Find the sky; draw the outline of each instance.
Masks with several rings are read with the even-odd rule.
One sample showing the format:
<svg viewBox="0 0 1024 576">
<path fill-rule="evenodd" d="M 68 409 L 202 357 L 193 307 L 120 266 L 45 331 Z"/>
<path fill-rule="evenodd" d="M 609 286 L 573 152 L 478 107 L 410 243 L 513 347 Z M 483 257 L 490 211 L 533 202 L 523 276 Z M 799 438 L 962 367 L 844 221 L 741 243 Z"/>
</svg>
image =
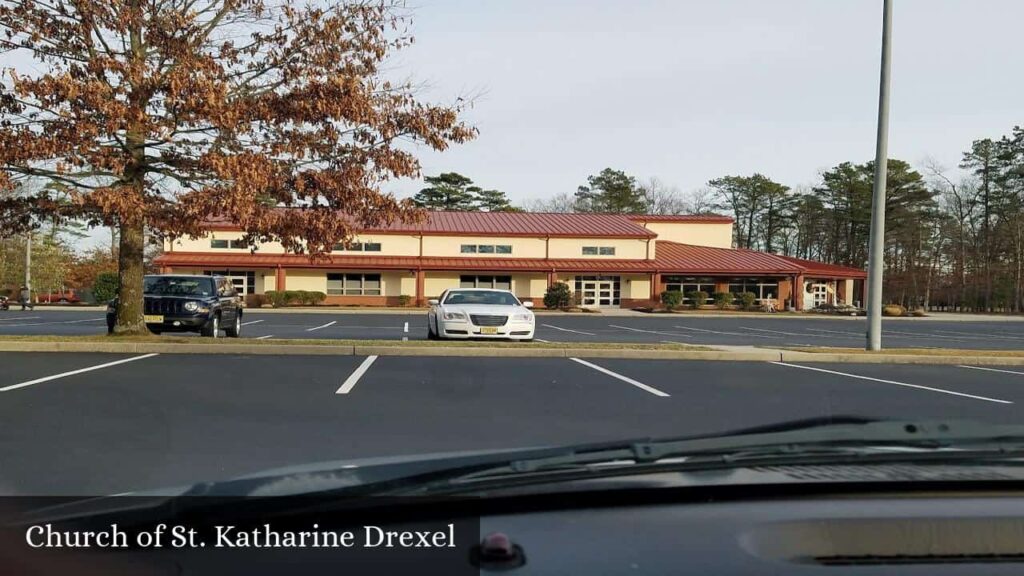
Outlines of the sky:
<svg viewBox="0 0 1024 576">
<path fill-rule="evenodd" d="M 793 188 L 814 186 L 821 172 L 843 161 L 864 162 L 874 158 L 883 0 L 410 0 L 415 44 L 393 56 L 387 74 L 421 83 L 420 99 L 449 105 L 461 96 L 473 102 L 463 117 L 481 131 L 478 139 L 440 153 L 418 148 L 424 176 L 453 170 L 472 178 L 479 186 L 505 190 L 514 204 L 573 191 L 607 166 L 644 179 L 654 177 L 685 192 L 703 187 L 711 178 L 760 172 Z M 894 0 L 894 19 L 890 155 L 921 167 L 929 160 L 953 170 L 972 140 L 1006 134 L 1024 118 L 1024 53 L 1019 44 L 1019 25 L 1024 19 L 1024 0 Z M 387 182 L 384 189 L 404 198 L 424 187 L 420 179 Z"/>
<path fill-rule="evenodd" d="M 844 161 L 864 162 L 874 158 L 883 0 L 548 0 L 418 0 L 413 9 L 414 44 L 392 60 L 392 73 L 410 76 L 426 85 L 421 97 L 447 104 L 459 96 L 472 97 L 473 106 L 464 117 L 481 131 L 476 140 L 441 153 L 420 150 L 424 175 L 456 170 L 484 187 L 505 190 L 514 203 L 574 191 L 590 176 L 609 166 L 643 179 L 653 176 L 684 191 L 700 188 L 715 177 L 759 172 L 792 187 L 815 185 L 820 172 Z M 1002 136 L 1024 120 L 1024 53 L 1019 44 L 1019 25 L 1024 19 L 1024 2 L 1017 0 L 894 0 L 893 66 L 889 155 L 919 166 L 930 160 L 953 170 L 973 139 Z M 421 180 L 392 181 L 386 189 L 407 197 L 423 186 Z"/>
</svg>

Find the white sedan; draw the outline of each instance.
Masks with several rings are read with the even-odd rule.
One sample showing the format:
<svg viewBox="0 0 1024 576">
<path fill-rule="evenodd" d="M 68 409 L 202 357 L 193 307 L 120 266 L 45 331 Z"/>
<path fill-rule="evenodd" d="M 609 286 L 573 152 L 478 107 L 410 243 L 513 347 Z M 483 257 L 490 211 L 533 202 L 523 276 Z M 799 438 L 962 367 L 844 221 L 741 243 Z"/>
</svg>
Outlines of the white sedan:
<svg viewBox="0 0 1024 576">
<path fill-rule="evenodd" d="M 534 337 L 535 321 L 531 302 L 522 302 L 513 294 L 506 290 L 482 289 L 451 289 L 443 292 L 438 299 L 429 300 L 430 308 L 428 315 L 428 339 L 434 340 L 443 338 L 464 339 L 474 338 L 505 339 L 532 341 Z"/>
</svg>

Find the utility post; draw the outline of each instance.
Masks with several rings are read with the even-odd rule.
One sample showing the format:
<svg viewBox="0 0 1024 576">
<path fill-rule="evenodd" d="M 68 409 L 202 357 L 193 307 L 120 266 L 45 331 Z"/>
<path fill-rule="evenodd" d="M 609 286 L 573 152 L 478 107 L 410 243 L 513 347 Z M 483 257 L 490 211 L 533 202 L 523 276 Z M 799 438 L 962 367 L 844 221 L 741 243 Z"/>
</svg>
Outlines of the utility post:
<svg viewBox="0 0 1024 576">
<path fill-rule="evenodd" d="M 881 334 L 881 327 L 884 239 L 886 182 L 887 172 L 887 149 L 891 55 L 892 15 L 892 0 L 883 0 L 883 27 L 876 149 L 875 168 L 873 187 L 868 272 L 868 300 L 867 305 L 868 315 L 867 350 L 878 350 L 882 349 Z"/>
</svg>

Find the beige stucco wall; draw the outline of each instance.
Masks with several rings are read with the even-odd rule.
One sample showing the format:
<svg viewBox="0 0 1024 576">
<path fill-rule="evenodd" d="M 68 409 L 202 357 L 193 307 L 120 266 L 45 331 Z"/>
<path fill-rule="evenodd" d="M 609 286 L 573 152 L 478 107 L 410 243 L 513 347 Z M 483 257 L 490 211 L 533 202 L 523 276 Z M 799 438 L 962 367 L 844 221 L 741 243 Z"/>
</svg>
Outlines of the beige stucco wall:
<svg viewBox="0 0 1024 576">
<path fill-rule="evenodd" d="M 507 258 L 511 257 L 524 258 L 545 258 L 545 240 L 540 238 L 506 237 L 440 236 L 423 236 L 423 251 L 425 256 L 468 257 L 484 257 Z M 487 245 L 512 245 L 512 254 L 462 254 L 461 249 L 462 244 Z"/>
<path fill-rule="evenodd" d="M 650 275 L 622 275 L 620 285 L 620 297 L 632 299 L 650 299 Z"/>
<path fill-rule="evenodd" d="M 424 296 L 430 298 L 434 298 L 440 295 L 444 290 L 452 288 L 458 288 L 460 283 L 460 275 L 457 273 L 435 272 L 426 272 L 424 282 Z"/>
<path fill-rule="evenodd" d="M 549 252 L 552 259 L 591 259 L 595 260 L 624 259 L 646 259 L 647 243 L 645 239 L 591 239 L 569 238 L 551 238 Z M 616 250 L 615 256 L 586 256 L 581 253 L 584 246 L 614 246 Z"/>
<path fill-rule="evenodd" d="M 318 291 L 326 293 L 326 277 L 327 271 L 321 270 L 301 270 L 289 269 L 286 274 L 286 290 L 297 290 Z"/>
<path fill-rule="evenodd" d="M 542 298 L 546 289 L 546 275 L 542 274 L 514 274 L 512 277 L 512 289 L 514 294 L 521 298 Z"/>
<path fill-rule="evenodd" d="M 368 255 L 401 256 L 419 256 L 419 238 L 414 236 L 379 234 L 377 235 L 358 235 L 354 237 L 353 242 L 375 242 L 381 244 L 381 252 L 364 253 Z M 186 238 L 175 239 L 172 250 L 186 252 L 241 253 L 247 253 L 249 249 L 234 249 L 228 248 L 216 249 L 210 247 L 210 239 L 217 239 L 236 240 L 243 236 L 242 232 L 224 231 L 215 231 L 207 235 L 196 239 Z M 257 252 L 265 254 L 284 253 L 283 248 L 279 242 L 267 242 L 259 245 Z M 365 254 L 358 251 L 334 251 L 333 254 Z M 165 241 L 164 246 L 165 251 L 171 250 L 171 241 Z"/>
<path fill-rule="evenodd" d="M 650 222 L 645 226 L 658 235 L 658 240 L 664 240 L 686 244 L 725 248 L 730 248 L 732 244 L 732 223 L 692 223 L 682 222 L 678 223 Z"/>
<path fill-rule="evenodd" d="M 399 285 L 399 295 L 405 294 L 415 298 L 416 294 L 416 279 L 415 275 L 403 274 L 399 276 L 400 287 Z"/>
<path fill-rule="evenodd" d="M 855 280 L 851 279 L 840 280 L 845 283 L 844 290 L 844 304 L 852 305 L 854 301 L 854 281 Z"/>
</svg>

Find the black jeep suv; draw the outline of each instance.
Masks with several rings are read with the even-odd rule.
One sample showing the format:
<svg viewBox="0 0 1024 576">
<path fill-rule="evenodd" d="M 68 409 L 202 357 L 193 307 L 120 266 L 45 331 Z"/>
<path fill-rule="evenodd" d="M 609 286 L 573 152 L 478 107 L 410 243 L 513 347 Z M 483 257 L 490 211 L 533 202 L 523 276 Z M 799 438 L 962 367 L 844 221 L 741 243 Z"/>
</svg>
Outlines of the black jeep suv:
<svg viewBox="0 0 1024 576">
<path fill-rule="evenodd" d="M 144 319 L 149 330 L 157 335 L 163 332 L 198 332 L 203 336 L 218 337 L 221 329 L 230 337 L 239 337 L 243 312 L 241 300 L 234 287 L 225 277 L 201 275 L 146 275 L 144 279 Z M 108 333 L 113 333 L 118 302 L 115 297 L 108 305 L 106 315 Z"/>
</svg>

